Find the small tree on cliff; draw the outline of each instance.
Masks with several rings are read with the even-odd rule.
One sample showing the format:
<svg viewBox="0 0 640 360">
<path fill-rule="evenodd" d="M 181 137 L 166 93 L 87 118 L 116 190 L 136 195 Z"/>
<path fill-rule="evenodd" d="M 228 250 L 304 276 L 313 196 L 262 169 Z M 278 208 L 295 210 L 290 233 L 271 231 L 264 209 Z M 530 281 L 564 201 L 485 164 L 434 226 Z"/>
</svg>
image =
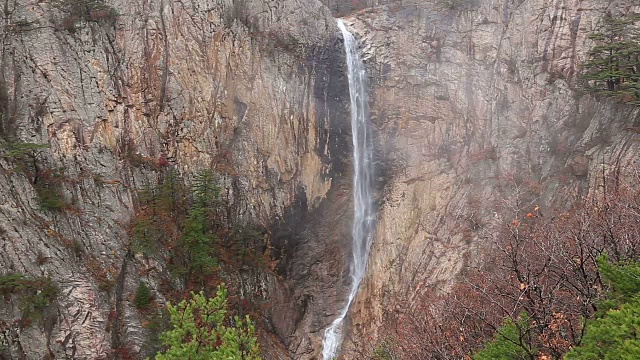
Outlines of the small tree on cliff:
<svg viewBox="0 0 640 360">
<path fill-rule="evenodd" d="M 191 293 L 191 299 L 183 301 L 176 306 L 169 304 L 168 309 L 170 316 L 171 329 L 161 334 L 161 340 L 167 350 L 155 356 L 155 360 L 201 360 L 218 359 L 241 360 L 261 360 L 260 351 L 255 332 L 255 328 L 248 315 L 243 319 L 237 316 L 231 318 L 228 313 L 227 290 L 224 284 L 218 287 L 216 296 L 208 299 L 201 293 Z"/>
<path fill-rule="evenodd" d="M 640 20 L 639 16 L 614 16 L 609 12 L 603 17 L 601 28 L 588 37 L 594 41 L 595 45 L 589 52 L 589 59 L 583 64 L 584 78 L 588 83 L 587 87 L 590 91 L 614 97 L 624 102 L 640 104 L 640 29 L 635 24 Z"/>
<path fill-rule="evenodd" d="M 183 265 L 177 272 L 182 272 L 187 275 L 187 279 L 191 278 L 200 279 L 210 274 L 217 264 L 215 253 L 215 244 L 218 240 L 215 229 L 217 211 L 220 206 L 220 189 L 215 183 L 213 172 L 209 171 L 203 171 L 195 175 L 193 189 L 193 203 L 187 214 L 183 230 L 183 236 L 179 243 L 180 250 L 175 250 L 183 253 L 182 259 Z"/>
</svg>

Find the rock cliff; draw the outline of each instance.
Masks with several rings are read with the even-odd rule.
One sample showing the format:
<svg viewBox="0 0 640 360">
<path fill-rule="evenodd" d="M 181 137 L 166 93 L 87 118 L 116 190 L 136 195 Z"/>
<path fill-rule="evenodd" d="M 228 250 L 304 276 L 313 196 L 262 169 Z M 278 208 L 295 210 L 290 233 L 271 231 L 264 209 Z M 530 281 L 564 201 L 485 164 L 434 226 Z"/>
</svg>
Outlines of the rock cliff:
<svg viewBox="0 0 640 360">
<path fill-rule="evenodd" d="M 47 308 L 41 321 L 25 326 L 18 299 L 1 306 L 2 358 L 30 359 L 51 358 L 97 359 L 119 356 L 117 352 L 124 346 L 145 355 L 148 332 L 131 300 L 139 279 L 150 284 L 155 297 L 163 301 L 152 265 L 129 251 L 128 227 L 136 209 L 137 190 L 157 181 L 164 168 L 176 168 L 186 176 L 201 168 L 213 168 L 219 177 L 234 217 L 276 230 L 271 244 L 274 258 L 280 261 L 276 272 L 228 269 L 228 277 L 256 302 L 271 302 L 274 306 L 265 310 L 265 320 L 278 342 L 292 347 L 292 354 L 310 352 L 308 336 L 325 325 L 306 318 L 322 319 L 323 306 L 335 303 L 330 291 L 323 291 L 322 302 L 308 304 L 309 288 L 332 288 L 341 265 L 340 257 L 325 255 L 328 238 L 309 247 L 296 243 L 298 226 L 292 222 L 343 191 L 333 178 L 342 171 L 349 140 L 345 127 L 347 113 L 343 53 L 334 19 L 321 3 L 314 1 L 209 0 L 179 1 L 108 1 L 105 6 L 92 1 L 3 1 L 1 84 L 3 149 L 14 143 L 45 144 L 49 147 L 30 154 L 36 161 L 35 175 L 5 153 L 0 162 L 0 234 L 2 241 L 1 274 L 18 273 L 33 278 L 49 278 L 61 289 L 56 301 Z M 55 174 L 66 208 L 60 212 L 41 209 L 36 190 L 39 173 Z M 319 277 L 297 281 L 303 273 L 329 266 L 337 263 Z"/>
<path fill-rule="evenodd" d="M 379 155 L 383 174 L 389 180 L 382 192 L 376 239 L 369 262 L 368 275 L 352 313 L 351 338 L 360 346 L 385 339 L 385 319 L 403 306 L 410 306 L 427 293 L 446 290 L 462 267 L 477 260 L 478 250 L 483 247 L 480 232 L 493 224 L 511 222 L 515 211 L 538 205 L 545 209 L 566 208 L 601 189 L 603 174 L 622 173 L 639 163 L 640 146 L 637 128 L 640 117 L 638 109 L 594 98 L 580 90 L 578 73 L 593 43 L 588 37 L 597 27 L 602 16 L 609 10 L 618 15 L 640 11 L 640 7 L 631 1 L 480 0 L 476 1 L 431 1 L 401 2 L 363 10 L 348 17 L 350 24 L 361 37 L 372 83 L 372 113 L 378 132 Z M 523 197 L 518 205 L 510 203 L 516 193 Z"/>
<path fill-rule="evenodd" d="M 164 299 L 154 264 L 129 250 L 129 225 L 136 212 L 138 189 L 161 178 L 164 169 L 175 168 L 188 178 L 198 169 L 211 168 L 218 174 L 233 217 L 268 228 L 266 249 L 275 261 L 273 269 L 227 268 L 224 275 L 250 302 L 262 305 L 263 342 L 268 358 L 315 359 L 320 352 L 322 330 L 334 319 L 347 291 L 346 267 L 351 219 L 351 150 L 344 52 L 331 12 L 343 16 L 361 42 L 370 76 L 372 120 L 376 129 L 379 210 L 376 237 L 364 283 L 351 313 L 347 349 L 383 339 L 387 315 L 430 292 L 445 290 L 483 246 L 478 227 L 511 220 L 506 201 L 516 193 L 528 194 L 523 201 L 546 208 L 565 207 L 599 190 L 603 173 L 620 172 L 638 162 L 640 113 L 637 109 L 596 98 L 579 90 L 578 69 L 592 44 L 587 37 L 607 10 L 616 13 L 640 12 L 633 0 L 487 0 L 353 1 L 338 9 L 336 1 L 300 0 L 110 0 L 97 9 L 78 6 L 95 2 L 5 0 L 3 4 L 2 55 L 0 66 L 0 148 L 0 275 L 17 273 L 54 282 L 60 293 L 33 324 L 25 324 L 19 302 L 7 292 L 0 310 L 0 357 L 12 359 L 70 358 L 77 359 L 116 358 L 123 347 L 146 356 L 149 328 L 131 301 L 139 280 L 148 283 L 160 304 Z M 63 211 L 42 210 L 37 190 L 43 181 L 31 171 L 55 175 L 66 205 Z M 47 144 L 27 152 L 27 165 L 10 157 L 10 144 Z"/>
</svg>

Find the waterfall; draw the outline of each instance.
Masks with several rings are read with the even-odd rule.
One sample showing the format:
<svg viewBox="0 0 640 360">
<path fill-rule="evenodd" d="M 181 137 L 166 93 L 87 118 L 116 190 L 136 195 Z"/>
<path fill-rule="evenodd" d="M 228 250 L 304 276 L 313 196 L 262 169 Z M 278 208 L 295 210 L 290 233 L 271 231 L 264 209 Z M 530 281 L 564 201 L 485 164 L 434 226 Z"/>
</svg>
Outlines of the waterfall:
<svg viewBox="0 0 640 360">
<path fill-rule="evenodd" d="M 354 215 L 352 230 L 352 256 L 350 266 L 351 285 L 348 300 L 337 317 L 324 332 L 323 347 L 323 360 L 331 360 L 336 356 L 342 341 L 343 324 L 348 311 L 356 296 L 360 283 L 364 276 L 369 252 L 373 237 L 374 219 L 372 192 L 373 160 L 372 155 L 372 135 L 369 123 L 367 87 L 367 79 L 364 65 L 358 51 L 357 43 L 354 37 L 348 30 L 342 21 L 338 19 L 338 25 L 343 35 L 347 60 L 353 147 L 353 171 Z"/>
</svg>

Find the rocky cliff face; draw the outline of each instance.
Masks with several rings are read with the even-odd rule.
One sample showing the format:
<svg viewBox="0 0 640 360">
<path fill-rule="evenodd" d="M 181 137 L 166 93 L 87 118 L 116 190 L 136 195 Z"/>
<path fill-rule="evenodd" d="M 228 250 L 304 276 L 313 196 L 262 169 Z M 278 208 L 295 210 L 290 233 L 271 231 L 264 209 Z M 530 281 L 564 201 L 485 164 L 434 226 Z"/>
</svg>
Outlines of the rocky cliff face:
<svg viewBox="0 0 640 360">
<path fill-rule="evenodd" d="M 67 207 L 62 211 L 41 210 L 35 188 L 38 177 L 23 171 L 7 154 L 0 160 L 0 234 L 2 241 L 0 267 L 2 274 L 19 273 L 33 278 L 48 277 L 61 289 L 57 300 L 46 310 L 42 321 L 24 327 L 18 298 L 0 307 L 2 338 L 1 357 L 21 359 L 60 358 L 88 359 L 118 357 L 115 351 L 126 346 L 145 355 L 146 327 L 131 301 L 139 280 L 149 283 L 158 301 L 163 302 L 151 264 L 128 252 L 128 227 L 135 210 L 137 189 L 156 181 L 164 168 L 175 167 L 186 176 L 201 168 L 212 168 L 218 173 L 235 217 L 266 226 L 278 224 L 272 244 L 274 255 L 280 262 L 278 272 L 229 271 L 228 277 L 255 301 L 271 302 L 264 316 L 277 340 L 292 348 L 292 354 L 313 352 L 308 335 L 323 328 L 322 315 L 325 305 L 335 303 L 330 290 L 315 303 L 307 299 L 310 289 L 331 288 L 342 265 L 341 258 L 325 253 L 329 238 L 309 246 L 316 251 L 311 254 L 296 234 L 304 231 L 288 221 L 292 212 L 303 217 L 328 198 L 340 195 L 339 182 L 332 180 L 345 168 L 342 164 L 349 137 L 342 134 L 346 109 L 342 49 L 334 19 L 323 5 L 315 1 L 165 1 L 108 1 L 108 7 L 80 8 L 85 2 L 35 2 L 6 0 L 3 5 L 1 82 L 3 135 L 0 145 L 7 148 L 10 141 L 49 145 L 35 154 L 40 172 L 55 172 Z M 332 265 L 322 276 L 298 281 L 301 274 Z"/>
<path fill-rule="evenodd" d="M 115 357 L 125 345 L 144 356 L 149 333 L 131 298 L 140 279 L 149 284 L 159 303 L 163 302 L 154 265 L 129 251 L 128 226 L 136 210 L 137 189 L 160 178 L 164 168 L 174 167 L 187 176 L 201 168 L 213 168 L 219 175 L 233 216 L 269 228 L 270 254 L 278 261 L 273 270 L 225 269 L 227 279 L 253 303 L 263 304 L 267 358 L 313 359 L 319 355 L 322 331 L 340 309 L 347 287 L 345 261 L 349 240 L 351 210 L 350 139 L 342 44 L 328 6 L 338 14 L 354 11 L 346 20 L 362 41 L 371 80 L 371 110 L 377 133 L 378 179 L 380 205 L 376 238 L 366 278 L 352 312 L 349 338 L 357 344 L 383 339 L 386 316 L 429 292 L 445 289 L 482 246 L 478 228 L 511 219 L 504 202 L 516 193 L 525 194 L 526 205 L 567 206 L 600 189 L 602 172 L 616 172 L 638 162 L 638 110 L 593 98 L 578 91 L 577 74 L 591 44 L 587 37 L 605 11 L 640 12 L 634 1 L 553 0 L 353 1 L 348 10 L 335 8 L 338 2 L 309 0 L 163 0 L 107 1 L 120 15 L 115 19 L 107 9 L 77 9 L 65 2 L 3 1 L 0 109 L 2 113 L 0 172 L 0 274 L 21 273 L 33 278 L 49 278 L 61 288 L 57 300 L 32 324 L 24 324 L 18 298 L 0 305 L 1 357 L 21 359 L 58 358 L 90 359 Z M 41 172 L 55 173 L 67 207 L 64 211 L 43 210 L 38 202 L 38 178 L 6 154 L 9 141 L 49 145 L 33 153 Z"/>
<path fill-rule="evenodd" d="M 477 260 L 478 249 L 482 249 L 481 230 L 491 228 L 492 224 L 510 222 L 516 211 L 539 205 L 544 209 L 565 208 L 601 189 L 603 175 L 637 167 L 640 151 L 637 128 L 640 117 L 638 110 L 596 99 L 580 91 L 578 84 L 579 67 L 593 43 L 587 38 L 607 10 L 619 14 L 640 11 L 633 1 L 609 1 L 486 0 L 476 1 L 399 3 L 361 11 L 349 17 L 350 24 L 361 36 L 372 82 L 372 111 L 378 130 L 380 157 L 387 165 L 381 169 L 392 176 L 382 192 L 376 240 L 369 262 L 368 275 L 352 313 L 352 338 L 361 346 L 371 339 L 384 340 L 386 318 L 404 306 L 409 307 L 425 294 L 445 290 L 463 266 Z M 521 198 L 519 203 L 512 202 L 517 193 Z"/>
</svg>

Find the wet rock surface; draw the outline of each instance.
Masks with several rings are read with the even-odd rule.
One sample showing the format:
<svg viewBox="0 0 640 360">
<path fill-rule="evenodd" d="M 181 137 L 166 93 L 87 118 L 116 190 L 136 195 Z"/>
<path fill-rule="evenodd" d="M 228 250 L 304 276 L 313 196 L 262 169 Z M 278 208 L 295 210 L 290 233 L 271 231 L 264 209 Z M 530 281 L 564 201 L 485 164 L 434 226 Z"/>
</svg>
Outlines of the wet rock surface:
<svg viewBox="0 0 640 360">
<path fill-rule="evenodd" d="M 544 208 L 564 208 L 600 190 L 603 176 L 638 163 L 639 110 L 596 98 L 579 91 L 579 67 L 592 44 L 587 37 L 605 12 L 640 12 L 634 1 L 462 0 L 448 7 L 441 1 L 360 2 L 348 10 L 334 8 L 337 2 L 308 0 L 163 0 L 107 1 L 120 15 L 116 20 L 95 12 L 76 20 L 49 2 L 8 1 L 3 9 L 0 99 L 2 146 L 13 140 L 49 145 L 38 154 L 40 168 L 60 173 L 65 211 L 42 210 L 33 181 L 15 162 L 0 157 L 0 272 L 22 273 L 32 277 L 50 277 L 61 289 L 57 300 L 37 323 L 26 326 L 20 322 L 21 310 L 7 302 L 0 307 L 1 357 L 12 359 L 70 358 L 79 359 L 110 358 L 123 345 L 144 356 L 150 332 L 131 300 L 140 279 L 148 283 L 160 304 L 165 299 L 150 268 L 157 266 L 128 251 L 128 226 L 136 210 L 137 189 L 158 179 L 162 170 L 173 166 L 188 177 L 199 169 L 214 168 L 219 177 L 234 216 L 268 228 L 272 255 L 277 263 L 273 270 L 225 269 L 227 279 L 250 302 L 262 305 L 266 327 L 261 336 L 268 358 L 315 359 L 320 353 L 322 331 L 336 316 L 346 295 L 352 207 L 351 141 L 343 45 L 330 11 L 342 16 L 361 41 L 369 74 L 372 121 L 375 127 L 379 210 L 376 238 L 366 277 L 350 317 L 347 347 L 383 339 L 388 314 L 429 292 L 446 290 L 458 272 L 483 246 L 474 223 L 487 227 L 512 219 L 502 201 L 521 189 L 532 203 Z"/>
<path fill-rule="evenodd" d="M 588 37 L 606 12 L 629 13 L 640 11 L 631 1 L 560 1 L 534 0 L 512 1 L 459 1 L 457 6 L 445 6 L 444 2 L 418 1 L 366 9 L 349 16 L 346 20 L 361 38 L 371 79 L 372 117 L 378 129 L 379 156 L 391 174 L 382 194 L 376 239 L 369 263 L 368 274 L 351 315 L 351 338 L 357 347 L 385 339 L 385 319 L 401 306 L 410 306 L 426 293 L 446 290 L 464 265 L 477 259 L 478 250 L 483 246 L 479 233 L 493 224 L 511 222 L 514 213 L 505 201 L 518 192 L 525 194 L 521 206 L 530 203 L 546 209 L 564 209 L 601 189 L 602 174 L 623 173 L 638 164 L 639 153 L 638 134 L 628 130 L 640 121 L 638 110 L 584 94 L 579 87 L 579 64 L 584 61 L 592 44 Z"/>
<path fill-rule="evenodd" d="M 55 170 L 64 179 L 59 183 L 67 208 L 61 211 L 41 210 L 33 182 L 13 160 L 0 159 L 0 222 L 2 245 L 0 264 L 3 273 L 20 273 L 33 277 L 49 277 L 61 288 L 50 324 L 19 327 L 20 309 L 1 306 L 3 340 L 2 357 L 36 359 L 46 357 L 84 359 L 115 357 L 122 346 L 144 355 L 149 332 L 131 300 L 140 279 L 149 283 L 158 302 L 164 302 L 150 264 L 128 252 L 128 226 L 135 213 L 137 190 L 146 184 L 153 184 L 165 168 L 174 167 L 187 176 L 204 167 L 216 170 L 235 217 L 260 225 L 284 224 L 286 212 L 312 213 L 338 191 L 333 179 L 341 176 L 350 137 L 344 128 L 347 116 L 342 48 L 335 21 L 320 2 L 295 0 L 287 1 L 117 1 L 106 3 L 120 15 L 112 19 L 108 12 L 73 15 L 70 8 L 48 2 L 9 1 L 4 8 L 2 70 L 3 146 L 13 140 L 50 146 L 38 155 L 41 168 Z M 308 336 L 322 327 L 324 307 L 335 302 L 330 295 L 314 308 L 304 304 L 320 288 L 333 287 L 340 265 L 323 272 L 305 287 L 296 284 L 300 277 L 297 268 L 329 263 L 325 249 L 334 239 L 317 237 L 308 256 L 300 236 L 283 235 L 274 246 L 274 255 L 281 265 L 275 272 L 227 269 L 229 279 L 257 302 L 272 302 L 263 319 L 272 325 L 266 344 L 275 357 L 314 353 Z M 301 325 L 297 318 L 315 318 Z M 319 227 L 325 219 L 312 219 Z M 341 257 L 331 253 L 331 262 Z"/>
</svg>

